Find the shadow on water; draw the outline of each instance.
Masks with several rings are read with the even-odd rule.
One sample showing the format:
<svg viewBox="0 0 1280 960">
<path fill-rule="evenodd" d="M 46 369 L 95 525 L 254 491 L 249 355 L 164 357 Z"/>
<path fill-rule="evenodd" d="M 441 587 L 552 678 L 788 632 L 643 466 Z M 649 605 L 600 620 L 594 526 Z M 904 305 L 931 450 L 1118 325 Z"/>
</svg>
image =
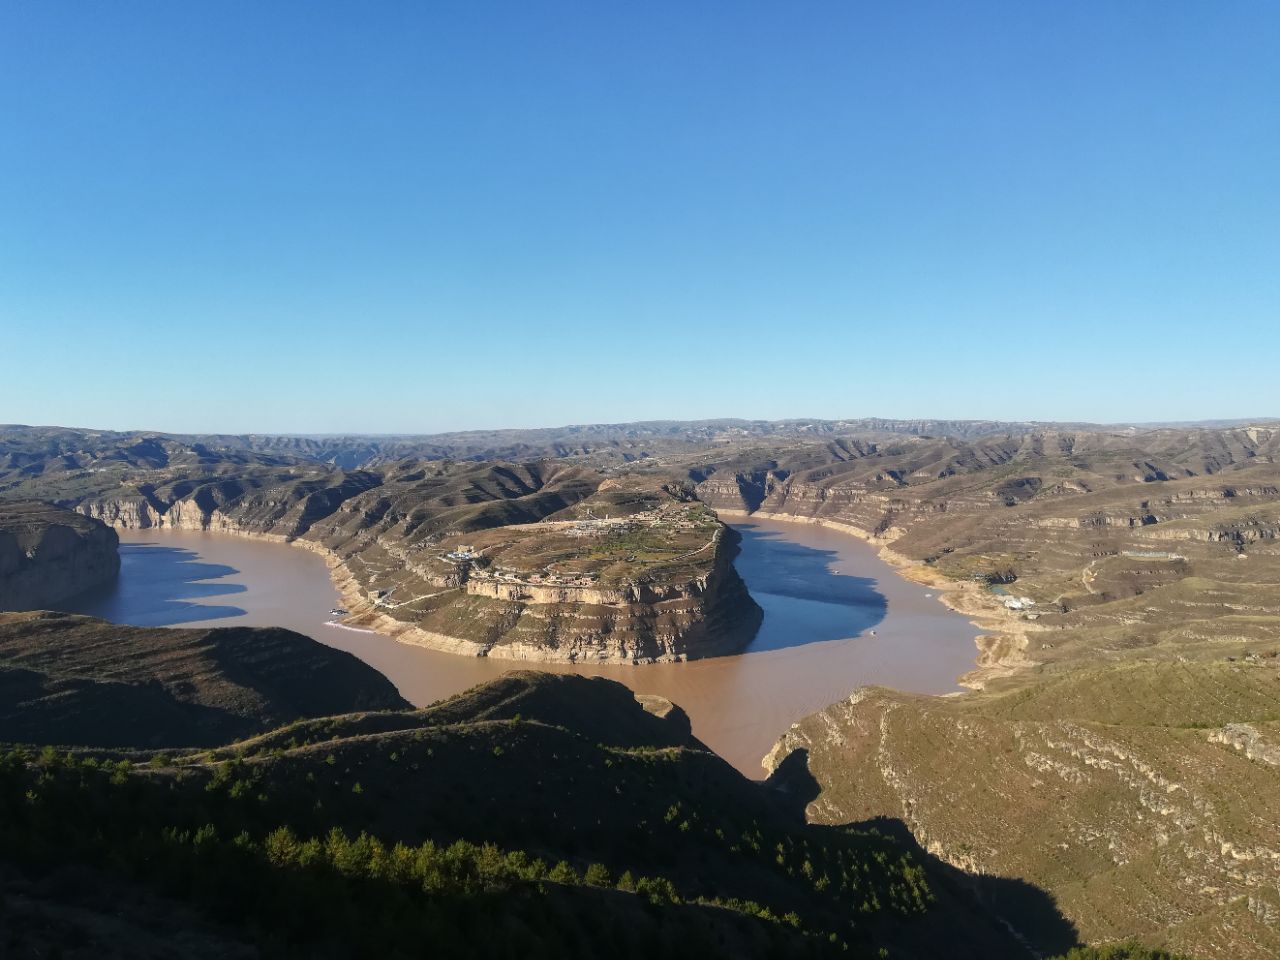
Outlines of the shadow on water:
<svg viewBox="0 0 1280 960">
<path fill-rule="evenodd" d="M 740 551 L 733 563 L 752 596 L 764 610 L 764 620 L 757 635 L 745 652 L 752 653 L 856 637 L 877 626 L 887 615 L 887 600 L 876 588 L 876 579 L 842 574 L 832 567 L 841 559 L 835 551 L 820 549 L 787 540 L 779 532 L 743 525 L 734 527 L 741 536 Z"/>
<path fill-rule="evenodd" d="M 120 546 L 121 571 L 116 583 L 80 597 L 62 608 L 68 611 L 100 617 L 114 622 L 140 626 L 171 626 L 194 622 L 243 616 L 246 610 L 229 604 L 212 604 L 196 601 L 246 592 L 247 586 L 224 579 L 240 572 L 230 565 L 202 562 L 195 551 L 149 543 L 131 543 Z"/>
</svg>

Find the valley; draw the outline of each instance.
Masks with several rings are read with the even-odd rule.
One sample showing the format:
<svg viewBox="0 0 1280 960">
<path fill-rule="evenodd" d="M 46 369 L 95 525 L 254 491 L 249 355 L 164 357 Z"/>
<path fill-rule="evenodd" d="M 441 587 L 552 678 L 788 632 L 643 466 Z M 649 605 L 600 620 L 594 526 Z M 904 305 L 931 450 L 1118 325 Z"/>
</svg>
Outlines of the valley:
<svg viewBox="0 0 1280 960">
<path fill-rule="evenodd" d="M 1278 949 L 1276 887 L 1276 746 L 1280 565 L 1280 434 L 1270 424 L 1133 428 L 1017 424 L 925 425 L 878 422 L 845 428 L 831 422 L 759 426 L 731 422 L 455 438 L 332 441 L 315 460 L 304 444 L 60 432 L 18 435 L 1 448 L 0 497 L 48 502 L 136 535 L 220 537 L 323 561 L 340 592 L 341 621 L 325 642 L 360 650 L 379 670 L 436 677 L 407 699 L 425 705 L 454 690 L 445 661 L 500 671 L 513 660 L 535 661 L 555 671 L 618 673 L 644 700 L 687 704 L 694 731 L 746 772 L 767 751 L 771 789 L 795 796 L 812 826 L 881 824 L 959 877 L 1005 877 L 1053 897 L 1054 910 L 1030 909 L 1022 896 L 983 894 L 983 908 L 1035 954 L 1137 937 L 1194 957 L 1268 957 Z M 798 645 L 769 631 L 771 615 L 825 599 L 804 586 L 859 577 L 838 546 L 775 596 L 748 556 L 775 524 L 855 544 L 890 572 L 873 578 L 890 611 L 843 636 Z M 870 665 L 880 654 L 918 656 L 939 620 L 894 619 L 895 591 L 966 625 L 962 665 L 951 643 L 926 654 L 947 680 L 923 687 Z M 813 697 L 796 716 L 746 677 L 772 675 Z M 194 594 L 169 612 L 192 618 L 207 599 L 240 616 L 235 593 Z M 749 728 L 759 716 L 792 724 L 768 749 Z M 734 675 L 719 706 L 696 689 Z M 770 563 L 775 583 L 787 581 L 785 550 Z M 840 663 L 846 649 L 872 657 Z"/>
<path fill-rule="evenodd" d="M 690 661 L 641 665 L 598 663 L 538 663 L 538 669 L 610 678 L 641 694 L 658 695 L 680 704 L 690 716 L 695 734 L 750 779 L 763 778 L 762 758 L 790 724 L 840 698 L 859 683 L 878 683 L 918 692 L 956 691 L 956 678 L 972 668 L 976 652 L 973 626 L 879 561 L 872 548 L 846 536 L 796 524 L 763 522 L 735 527 L 743 537 L 735 565 L 765 614 L 760 630 L 741 654 Z M 263 540 L 205 532 L 157 529 L 121 532 L 122 573 L 113 591 L 70 605 L 69 609 L 122 623 L 192 627 L 280 625 L 359 657 L 394 682 L 403 697 L 420 707 L 507 673 L 514 665 L 501 659 L 455 655 L 395 640 L 391 635 L 327 622 L 330 609 L 341 602 L 323 558 L 313 552 Z"/>
</svg>

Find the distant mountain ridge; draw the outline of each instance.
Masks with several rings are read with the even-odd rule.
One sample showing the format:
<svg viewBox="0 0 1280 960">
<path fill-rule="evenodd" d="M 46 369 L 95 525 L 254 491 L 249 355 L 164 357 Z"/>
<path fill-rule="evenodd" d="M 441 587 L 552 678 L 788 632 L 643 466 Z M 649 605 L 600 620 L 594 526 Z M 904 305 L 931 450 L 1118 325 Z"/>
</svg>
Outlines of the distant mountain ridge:
<svg viewBox="0 0 1280 960">
<path fill-rule="evenodd" d="M 1159 429 L 1223 429 L 1277 423 L 1276 417 L 1190 422 L 1104 424 L 1074 422 L 868 418 L 846 419 L 790 419 L 771 421 L 726 418 L 684 421 L 643 421 L 615 424 L 580 424 L 546 428 L 477 430 L 427 434 L 185 434 L 156 431 L 112 431 L 52 426 L 0 425 L 0 469 L 22 458 L 75 457 L 88 453 L 118 460 L 143 462 L 149 466 L 169 466 L 167 444 L 185 447 L 188 460 L 245 460 L 250 454 L 273 466 L 305 461 L 324 463 L 347 470 L 403 459 L 524 460 L 589 456 L 626 462 L 708 443 L 776 439 L 907 436 L 968 440 L 1044 432 L 1140 432 Z"/>
</svg>

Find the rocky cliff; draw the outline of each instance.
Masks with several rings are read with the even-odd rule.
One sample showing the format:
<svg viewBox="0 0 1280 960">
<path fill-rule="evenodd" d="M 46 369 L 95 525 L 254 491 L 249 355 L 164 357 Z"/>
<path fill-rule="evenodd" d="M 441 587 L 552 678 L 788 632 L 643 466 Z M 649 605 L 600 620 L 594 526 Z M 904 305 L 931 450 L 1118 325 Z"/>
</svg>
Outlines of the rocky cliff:
<svg viewBox="0 0 1280 960">
<path fill-rule="evenodd" d="M 597 471 L 556 462 L 516 464 L 405 461 L 377 470 L 286 477 L 235 489 L 225 479 L 138 485 L 139 492 L 84 499 L 78 510 L 123 528 L 201 529 L 289 542 L 327 556 L 352 624 L 373 628 L 407 642 L 459 654 L 534 661 L 653 662 L 735 653 L 752 639 L 763 615 L 732 566 L 737 537 L 688 497 L 683 488 L 665 489 L 664 478 L 606 479 Z M 445 555 L 473 556 L 475 561 L 451 562 Z"/>
<path fill-rule="evenodd" d="M 491 580 L 468 580 L 460 591 L 449 591 L 400 618 L 395 608 L 346 593 L 357 619 L 396 635 L 402 640 L 452 652 L 510 660 L 637 663 L 687 660 L 738 652 L 754 637 L 763 615 L 731 563 L 737 552 L 737 535 L 729 531 L 716 542 L 710 563 L 695 577 L 658 583 L 626 583 L 594 588 L 535 586 Z"/>
<path fill-rule="evenodd" d="M 119 571 L 118 538 L 115 532 L 102 522 L 44 502 L 0 502 L 0 610 L 26 610 L 50 606 L 112 581 Z"/>
</svg>

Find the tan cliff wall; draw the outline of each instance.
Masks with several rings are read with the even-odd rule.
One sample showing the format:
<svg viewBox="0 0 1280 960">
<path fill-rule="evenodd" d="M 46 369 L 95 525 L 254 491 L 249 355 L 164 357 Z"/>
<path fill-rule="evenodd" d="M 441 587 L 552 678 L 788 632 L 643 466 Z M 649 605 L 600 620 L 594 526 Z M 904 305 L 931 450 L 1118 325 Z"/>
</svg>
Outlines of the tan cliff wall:
<svg viewBox="0 0 1280 960">
<path fill-rule="evenodd" d="M 779 470 L 764 474 L 715 474 L 695 487 L 697 498 L 719 512 L 730 510 L 765 518 L 792 519 L 821 519 L 862 537 L 882 537 L 892 540 L 899 531 L 891 520 L 907 506 L 901 499 L 886 493 L 857 489 L 827 487 L 820 484 L 799 482 Z"/>
<path fill-rule="evenodd" d="M 148 529 L 158 525 L 159 516 L 144 497 L 139 496 L 88 501 L 77 506 L 77 512 L 117 529 Z"/>
<path fill-rule="evenodd" d="M 687 660 L 736 652 L 752 640 L 763 616 L 731 563 L 738 547 L 735 534 L 720 537 L 708 574 L 681 584 L 636 584 L 607 589 L 515 584 L 498 581 L 468 581 L 463 588 L 445 592 L 433 607 L 409 612 L 370 600 L 365 589 L 335 557 L 331 562 L 353 622 L 396 636 L 400 640 L 447 652 L 514 660 L 560 662 L 642 663 Z"/>
<path fill-rule="evenodd" d="M 240 522 L 216 509 L 205 511 L 191 499 L 179 500 L 167 505 L 157 505 L 140 496 L 85 501 L 75 508 L 78 513 L 101 521 L 112 528 L 129 530 L 146 529 L 170 529 L 223 532 L 256 535 L 253 531 L 247 530 Z M 283 535 L 274 538 L 283 541 Z"/>
<path fill-rule="evenodd" d="M 358 579 L 344 554 L 350 545 L 335 547 L 318 541 L 318 530 L 299 537 L 247 528 L 239 519 L 217 510 L 204 511 L 191 500 L 177 500 L 161 513 L 140 496 L 82 503 L 79 511 L 125 529 L 159 529 L 206 530 L 287 543 L 324 555 L 352 624 L 448 653 L 526 661 L 628 663 L 676 661 L 738 652 L 753 638 L 763 615 L 731 563 L 737 551 L 736 534 L 718 536 L 711 566 L 704 575 L 678 584 L 633 583 L 604 588 L 510 583 L 496 580 L 422 578 L 444 595 L 426 610 L 398 609 L 369 597 L 370 585 Z M 401 558 L 406 571 L 416 566 Z"/>
</svg>

